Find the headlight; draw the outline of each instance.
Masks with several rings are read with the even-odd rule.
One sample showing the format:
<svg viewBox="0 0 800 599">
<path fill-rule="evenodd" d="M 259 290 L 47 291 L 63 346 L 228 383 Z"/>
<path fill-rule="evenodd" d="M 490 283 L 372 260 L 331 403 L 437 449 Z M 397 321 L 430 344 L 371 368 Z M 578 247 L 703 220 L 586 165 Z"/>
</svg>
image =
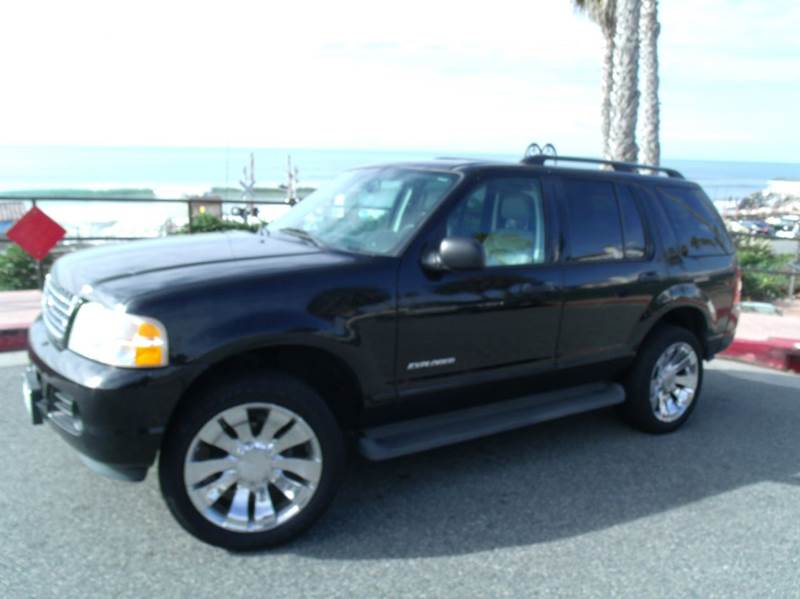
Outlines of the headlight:
<svg viewBox="0 0 800 599">
<path fill-rule="evenodd" d="M 165 327 L 157 320 L 110 309 L 94 302 L 88 302 L 80 306 L 73 322 L 69 336 L 68 345 L 69 349 L 90 359 L 114 366 L 134 368 L 162 367 L 168 365 L 168 341 Z"/>
</svg>

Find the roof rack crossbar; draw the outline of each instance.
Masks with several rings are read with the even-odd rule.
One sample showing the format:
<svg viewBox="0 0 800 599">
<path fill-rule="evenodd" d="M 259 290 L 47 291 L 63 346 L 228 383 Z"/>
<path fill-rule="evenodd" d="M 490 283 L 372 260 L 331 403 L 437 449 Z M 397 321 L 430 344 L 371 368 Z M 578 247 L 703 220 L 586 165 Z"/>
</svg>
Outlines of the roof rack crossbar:
<svg viewBox="0 0 800 599">
<path fill-rule="evenodd" d="M 532 165 L 543 165 L 547 162 L 556 162 L 560 161 L 569 162 L 584 163 L 604 165 L 612 167 L 614 171 L 620 172 L 637 173 L 642 170 L 662 172 L 671 178 L 684 179 L 683 175 L 675 169 L 643 164 L 580 157 L 564 156 L 553 156 L 541 154 L 523 157 L 522 163 Z"/>
</svg>

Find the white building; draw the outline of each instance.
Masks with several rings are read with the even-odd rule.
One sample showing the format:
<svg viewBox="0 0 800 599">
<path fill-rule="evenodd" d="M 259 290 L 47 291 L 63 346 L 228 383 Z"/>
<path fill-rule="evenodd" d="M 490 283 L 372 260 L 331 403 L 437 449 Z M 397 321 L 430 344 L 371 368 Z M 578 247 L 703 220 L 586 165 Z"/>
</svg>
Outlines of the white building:
<svg viewBox="0 0 800 599">
<path fill-rule="evenodd" d="M 768 186 L 766 192 L 769 194 L 775 194 L 785 196 L 791 196 L 800 197 L 800 179 L 773 179 L 768 182 Z"/>
</svg>

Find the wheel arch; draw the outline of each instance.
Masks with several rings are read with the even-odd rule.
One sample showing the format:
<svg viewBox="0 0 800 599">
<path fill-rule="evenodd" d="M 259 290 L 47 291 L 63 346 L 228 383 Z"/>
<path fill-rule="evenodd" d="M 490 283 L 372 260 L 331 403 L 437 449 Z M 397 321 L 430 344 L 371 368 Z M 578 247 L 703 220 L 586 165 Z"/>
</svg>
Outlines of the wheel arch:
<svg viewBox="0 0 800 599">
<path fill-rule="evenodd" d="M 173 408 L 166 426 L 167 431 L 182 410 L 189 409 L 193 398 L 199 390 L 231 377 L 244 376 L 267 369 L 279 370 L 296 377 L 312 387 L 326 401 L 342 430 L 351 430 L 357 427 L 361 413 L 363 393 L 361 384 L 354 370 L 342 359 L 330 352 L 313 346 L 292 344 L 282 344 L 245 350 L 222 357 L 211 363 L 190 382 Z"/>
<path fill-rule="evenodd" d="M 708 334 L 710 330 L 707 314 L 698 306 L 691 304 L 681 304 L 672 306 L 661 314 L 654 320 L 641 339 L 640 345 L 661 325 L 667 324 L 685 329 L 693 333 L 700 344 L 704 359 L 708 357 L 709 350 L 707 340 Z"/>
</svg>

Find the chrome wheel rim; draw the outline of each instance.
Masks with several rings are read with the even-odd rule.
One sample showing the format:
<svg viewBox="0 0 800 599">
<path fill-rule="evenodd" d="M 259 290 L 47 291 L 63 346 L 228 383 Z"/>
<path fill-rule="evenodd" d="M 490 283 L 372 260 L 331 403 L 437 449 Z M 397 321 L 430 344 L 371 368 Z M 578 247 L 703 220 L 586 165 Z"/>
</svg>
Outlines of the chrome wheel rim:
<svg viewBox="0 0 800 599">
<path fill-rule="evenodd" d="M 685 342 L 677 342 L 667 347 L 657 361 L 652 372 L 650 388 L 650 401 L 655 417 L 662 422 L 673 422 L 685 414 L 695 398 L 699 377 L 699 359 L 693 347 Z"/>
<path fill-rule="evenodd" d="M 189 446 L 184 463 L 184 485 L 191 502 L 204 518 L 219 527 L 240 532 L 261 532 L 276 528 L 293 518 L 304 509 L 314 495 L 321 477 L 323 464 L 320 443 L 311 427 L 297 413 L 272 403 L 249 403 L 226 409 L 213 417 L 197 432 Z"/>
</svg>

